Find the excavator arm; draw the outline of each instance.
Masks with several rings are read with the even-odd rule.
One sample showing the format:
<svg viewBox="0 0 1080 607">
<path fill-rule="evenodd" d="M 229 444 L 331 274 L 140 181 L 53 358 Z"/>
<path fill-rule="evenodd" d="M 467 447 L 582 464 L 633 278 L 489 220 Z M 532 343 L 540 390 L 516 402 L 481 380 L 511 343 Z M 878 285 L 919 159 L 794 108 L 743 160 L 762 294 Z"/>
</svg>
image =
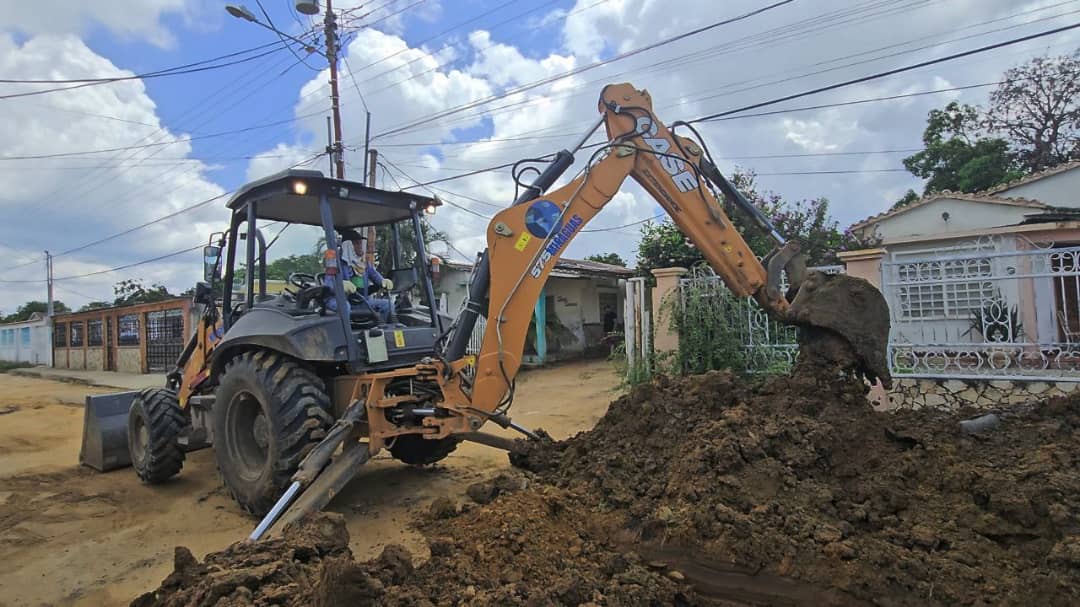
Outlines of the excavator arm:
<svg viewBox="0 0 1080 607">
<path fill-rule="evenodd" d="M 792 307 L 780 289 L 780 275 L 785 269 L 795 287 L 804 281 L 805 269 L 797 242 L 787 240 L 721 175 L 698 143 L 674 134 L 653 114 L 650 95 L 627 84 L 606 86 L 598 103 L 609 141 L 593 153 L 583 172 L 564 186 L 516 204 L 496 214 L 488 226 L 486 264 L 491 279 L 487 292 L 487 322 L 471 398 L 473 408 L 493 412 L 506 402 L 518 370 L 533 309 L 550 272 L 569 243 L 606 206 L 630 176 L 648 191 L 736 295 L 752 298 L 779 319 L 841 334 L 853 347 L 857 365 L 867 376 L 887 379 L 880 325 L 870 329 L 850 325 L 842 316 L 819 306 L 800 305 L 798 297 Z M 777 249 L 760 262 L 727 215 L 713 188 L 773 237 Z M 876 295 L 875 310 L 885 305 L 873 286 L 859 286 L 851 306 Z M 834 303 L 850 298 L 852 289 L 825 288 Z M 815 277 L 815 286 L 828 279 Z"/>
</svg>

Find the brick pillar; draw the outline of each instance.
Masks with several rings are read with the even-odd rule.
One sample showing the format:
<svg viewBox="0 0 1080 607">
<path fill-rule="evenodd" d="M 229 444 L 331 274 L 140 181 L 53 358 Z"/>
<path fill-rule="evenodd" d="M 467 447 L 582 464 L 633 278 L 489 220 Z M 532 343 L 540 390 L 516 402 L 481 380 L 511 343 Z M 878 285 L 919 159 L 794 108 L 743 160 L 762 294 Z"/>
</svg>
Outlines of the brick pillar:
<svg viewBox="0 0 1080 607">
<path fill-rule="evenodd" d="M 668 307 L 672 303 L 667 303 L 669 298 L 673 300 L 678 297 L 679 279 L 689 271 L 685 268 L 677 267 L 670 268 L 658 268 L 651 271 L 656 280 L 656 285 L 652 292 L 652 322 L 654 338 L 653 350 L 656 354 L 678 350 L 678 334 L 671 328 L 670 315 Z"/>
</svg>

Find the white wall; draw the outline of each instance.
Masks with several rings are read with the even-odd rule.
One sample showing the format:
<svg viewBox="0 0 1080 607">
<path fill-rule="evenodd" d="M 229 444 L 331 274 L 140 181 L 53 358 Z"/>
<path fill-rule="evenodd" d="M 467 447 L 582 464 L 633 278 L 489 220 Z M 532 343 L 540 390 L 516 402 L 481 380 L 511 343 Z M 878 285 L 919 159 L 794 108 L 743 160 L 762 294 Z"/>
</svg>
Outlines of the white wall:
<svg viewBox="0 0 1080 607">
<path fill-rule="evenodd" d="M 1051 206 L 1070 207 L 1076 208 L 1080 206 L 1080 169 L 1072 169 L 1025 184 L 999 192 L 996 196 L 1001 197 L 1020 197 L 1037 200 Z"/>
<path fill-rule="evenodd" d="M 545 287 L 545 295 L 555 298 L 553 307 L 547 311 L 549 315 L 554 313 L 575 337 L 575 343 L 562 343 L 562 352 L 580 352 L 584 350 L 587 340 L 587 332 L 602 332 L 602 315 L 599 302 L 599 293 L 613 293 L 617 298 L 616 312 L 618 316 L 618 322 L 623 322 L 623 292 L 618 286 L 618 280 L 611 278 L 565 278 L 556 276 L 550 277 Z M 442 278 L 435 290 L 437 294 L 446 293 L 449 313 L 455 316 L 467 296 L 467 287 L 470 274 L 466 269 L 444 269 Z M 586 329 L 586 325 L 595 325 L 596 329 Z"/>
<path fill-rule="evenodd" d="M 448 307 L 446 312 L 452 316 L 456 315 L 467 296 L 467 289 L 470 273 L 468 270 L 449 268 L 444 266 L 441 270 L 442 277 L 438 284 L 435 285 L 435 291 L 437 296 L 444 293 L 447 295 Z"/>
<path fill-rule="evenodd" d="M 6 324 L 0 325 L 0 360 L 12 362 L 27 362 L 32 364 L 51 365 L 51 335 L 49 323 L 45 318 L 41 320 Z"/>
<path fill-rule="evenodd" d="M 886 246 L 892 240 L 905 237 L 938 234 L 960 233 L 978 229 L 1016 224 L 1023 220 L 1025 215 L 1039 212 L 1036 208 L 951 199 L 941 199 L 885 219 L 877 224 L 876 232 Z M 948 213 L 948 221 L 943 219 L 942 213 Z"/>
</svg>

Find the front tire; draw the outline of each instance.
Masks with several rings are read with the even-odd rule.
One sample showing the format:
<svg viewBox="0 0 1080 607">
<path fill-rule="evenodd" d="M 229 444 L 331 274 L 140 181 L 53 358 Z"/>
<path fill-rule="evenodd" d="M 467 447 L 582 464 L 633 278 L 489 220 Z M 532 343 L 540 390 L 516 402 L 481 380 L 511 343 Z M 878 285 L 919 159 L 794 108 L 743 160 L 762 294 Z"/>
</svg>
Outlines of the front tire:
<svg viewBox="0 0 1080 607">
<path fill-rule="evenodd" d="M 175 391 L 162 388 L 143 389 L 133 400 L 128 415 L 128 445 L 131 462 L 138 476 L 144 483 L 151 484 L 163 483 L 181 471 L 185 457 L 185 451 L 179 443 L 179 436 L 188 423 L 179 403 Z"/>
<path fill-rule="evenodd" d="M 322 439 L 333 422 L 329 397 L 320 378 L 294 360 L 274 352 L 256 351 L 241 354 L 228 363 L 217 388 L 213 415 L 215 457 L 225 486 L 236 501 L 251 514 L 262 516 L 270 509 L 288 485 L 302 458 Z"/>
</svg>

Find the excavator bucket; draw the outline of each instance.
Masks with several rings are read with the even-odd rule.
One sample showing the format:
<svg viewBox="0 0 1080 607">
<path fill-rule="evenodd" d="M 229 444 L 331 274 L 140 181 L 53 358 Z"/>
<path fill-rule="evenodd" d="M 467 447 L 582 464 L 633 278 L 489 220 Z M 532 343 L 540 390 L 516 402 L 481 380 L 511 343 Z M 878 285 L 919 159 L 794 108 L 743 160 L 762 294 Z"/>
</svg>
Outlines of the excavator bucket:
<svg viewBox="0 0 1080 607">
<path fill-rule="evenodd" d="M 138 392 L 132 391 L 100 395 L 90 395 L 86 397 L 82 446 L 79 458 L 80 463 L 102 472 L 128 466 L 131 464 L 128 446 L 127 419 L 131 404 Z"/>
<path fill-rule="evenodd" d="M 799 286 L 797 294 L 788 311 L 788 318 L 802 328 L 801 347 L 803 358 L 811 363 L 824 362 L 859 372 L 871 381 L 880 380 L 886 388 L 891 387 L 891 377 L 886 355 L 890 321 L 888 305 L 880 291 L 866 280 L 841 274 L 832 275 L 811 271 Z"/>
</svg>

